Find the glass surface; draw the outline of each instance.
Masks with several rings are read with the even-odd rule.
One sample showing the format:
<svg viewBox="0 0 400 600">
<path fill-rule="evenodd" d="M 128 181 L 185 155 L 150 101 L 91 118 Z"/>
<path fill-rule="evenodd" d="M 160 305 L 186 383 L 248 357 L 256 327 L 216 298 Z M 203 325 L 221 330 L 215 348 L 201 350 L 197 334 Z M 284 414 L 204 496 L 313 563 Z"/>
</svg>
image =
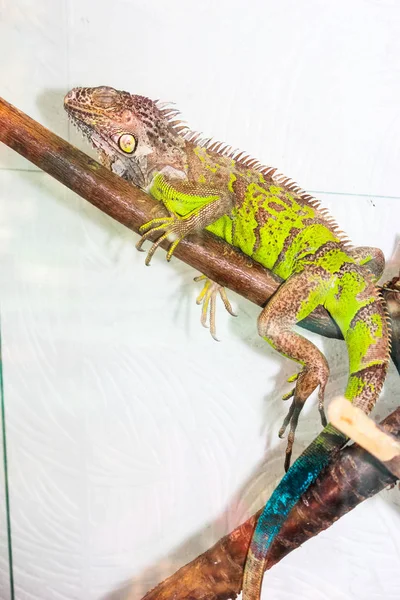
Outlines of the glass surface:
<svg viewBox="0 0 400 600">
<path fill-rule="evenodd" d="M 137 237 L 7 148 L 0 145 L 0 302 L 7 465 L 2 451 L 0 497 L 0 600 L 139 600 L 149 588 L 206 549 L 260 508 L 282 475 L 285 442 L 277 434 L 288 406 L 280 401 L 297 366 L 277 354 L 257 336 L 258 308 L 233 293 L 228 294 L 239 316 L 234 320 L 218 304 L 217 323 L 219 344 L 200 325 L 200 310 L 194 301 L 201 288 L 192 281 L 197 272 L 174 258 L 169 265 L 162 250 L 155 255 L 150 270 L 134 247 Z M 264 163 L 274 165 L 319 198 L 356 245 L 380 246 L 388 262 L 384 280 L 398 273 L 400 123 L 399 114 L 400 5 L 396 2 L 363 0 L 329 3 L 286 1 L 157 2 L 86 0 L 0 0 L 0 68 L 1 96 L 94 157 L 94 152 L 67 122 L 62 96 L 75 85 L 106 85 L 176 102 L 191 126 L 250 152 Z M 350 600 L 399 599 L 399 490 L 395 488 L 369 500 L 273 568 L 265 577 L 263 597 L 284 600 L 291 598 Z M 342 342 L 307 334 L 327 356 L 331 371 L 326 400 L 344 391 L 348 359 Z M 315 402 L 310 401 L 300 421 L 294 452 L 298 455 L 321 429 Z M 398 375 L 392 367 L 375 415 L 381 419 L 398 405 Z"/>
</svg>

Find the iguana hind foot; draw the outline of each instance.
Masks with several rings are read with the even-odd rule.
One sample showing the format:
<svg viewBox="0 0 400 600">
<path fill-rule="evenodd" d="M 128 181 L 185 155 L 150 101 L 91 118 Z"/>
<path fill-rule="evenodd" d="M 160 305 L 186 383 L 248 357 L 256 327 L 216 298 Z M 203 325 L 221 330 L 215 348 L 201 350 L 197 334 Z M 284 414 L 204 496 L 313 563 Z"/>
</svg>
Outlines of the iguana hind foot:
<svg viewBox="0 0 400 600">
<path fill-rule="evenodd" d="M 300 414 L 307 399 L 315 389 L 319 386 L 318 399 L 318 407 L 322 424 L 324 428 L 327 423 L 324 407 L 324 393 L 329 374 L 326 362 L 321 360 L 316 369 L 310 369 L 304 368 L 299 372 L 289 378 L 288 382 L 296 381 L 296 386 L 288 393 L 283 396 L 284 401 L 294 397 L 287 414 L 279 431 L 279 438 L 283 437 L 288 426 L 290 425 L 284 465 L 285 471 L 289 470 L 290 465 L 294 440 Z"/>
</svg>

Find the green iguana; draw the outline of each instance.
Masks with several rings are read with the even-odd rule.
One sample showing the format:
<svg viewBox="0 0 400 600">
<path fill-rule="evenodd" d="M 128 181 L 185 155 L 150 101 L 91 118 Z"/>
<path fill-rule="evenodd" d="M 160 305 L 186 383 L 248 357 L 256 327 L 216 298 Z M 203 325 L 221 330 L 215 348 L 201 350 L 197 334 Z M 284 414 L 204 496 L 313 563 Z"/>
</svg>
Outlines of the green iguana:
<svg viewBox="0 0 400 600">
<path fill-rule="evenodd" d="M 254 600 L 259 597 L 268 549 L 294 504 L 328 462 L 333 452 L 346 442 L 347 438 L 326 421 L 323 407 L 324 393 L 330 370 L 325 357 L 312 343 L 294 331 L 292 327 L 320 305 L 325 307 L 340 327 L 348 349 L 350 371 L 345 397 L 368 414 L 373 407 L 384 382 L 389 362 L 390 338 L 385 308 L 374 283 L 382 274 L 385 259 L 379 249 L 352 247 L 324 208 L 289 179 L 276 173 L 276 169 L 262 166 L 255 160 L 220 143 L 201 139 L 176 118 L 177 111 L 150 99 L 105 87 L 72 89 L 65 98 L 65 107 L 70 117 L 99 152 L 101 161 L 115 172 L 130 180 L 164 205 L 169 214 L 150 221 L 142 226 L 138 250 L 147 239 L 154 239 L 146 258 L 147 265 L 162 240 L 170 241 L 167 259 L 171 257 L 178 243 L 188 234 L 207 229 L 242 251 L 285 280 L 258 317 L 258 333 L 279 352 L 301 364 L 300 372 L 289 379 L 296 387 L 284 397 L 293 399 L 280 433 L 290 426 L 285 465 L 289 466 L 295 432 L 302 407 L 312 392 L 318 388 L 319 408 L 324 429 L 290 468 L 272 495 L 257 523 L 246 562 L 243 591 L 243 600 Z M 218 286 L 206 281 L 214 297 Z"/>
</svg>

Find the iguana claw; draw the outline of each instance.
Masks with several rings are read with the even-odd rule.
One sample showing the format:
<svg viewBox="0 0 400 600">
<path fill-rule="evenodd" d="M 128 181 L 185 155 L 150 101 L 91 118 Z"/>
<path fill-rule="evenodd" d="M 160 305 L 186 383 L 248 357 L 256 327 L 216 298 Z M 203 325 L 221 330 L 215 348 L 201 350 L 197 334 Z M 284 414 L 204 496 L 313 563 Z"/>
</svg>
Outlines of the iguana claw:
<svg viewBox="0 0 400 600">
<path fill-rule="evenodd" d="M 285 401 L 293 397 L 292 403 L 280 429 L 278 434 L 281 439 L 290 424 L 285 460 L 285 471 L 289 470 L 295 436 L 295 433 L 297 428 L 299 417 L 305 402 L 314 389 L 319 386 L 318 399 L 318 408 L 320 415 L 322 426 L 325 427 L 327 423 L 324 408 L 324 393 L 329 371 L 319 373 L 303 368 L 300 372 L 288 378 L 288 382 L 296 381 L 296 386 L 288 393 L 281 398 Z"/>
<path fill-rule="evenodd" d="M 208 327 L 207 322 L 208 313 L 209 315 L 210 333 L 215 340 L 219 341 L 216 335 L 216 325 L 215 321 L 216 307 L 216 299 L 219 294 L 224 304 L 225 308 L 231 316 L 237 316 L 234 312 L 228 298 L 224 287 L 211 280 L 206 275 L 201 275 L 194 278 L 194 282 L 205 281 L 203 288 L 196 300 L 197 305 L 202 304 L 201 323 L 204 327 Z"/>
<path fill-rule="evenodd" d="M 142 246 L 146 240 L 153 236 L 154 233 L 162 233 L 152 245 L 145 260 L 146 266 L 150 265 L 151 260 L 155 252 L 165 239 L 171 242 L 166 257 L 169 262 L 179 242 L 192 230 L 191 225 L 189 221 L 176 215 L 171 214 L 167 217 L 156 218 L 151 220 L 140 227 L 139 233 L 143 234 L 135 248 L 142 252 Z"/>
</svg>

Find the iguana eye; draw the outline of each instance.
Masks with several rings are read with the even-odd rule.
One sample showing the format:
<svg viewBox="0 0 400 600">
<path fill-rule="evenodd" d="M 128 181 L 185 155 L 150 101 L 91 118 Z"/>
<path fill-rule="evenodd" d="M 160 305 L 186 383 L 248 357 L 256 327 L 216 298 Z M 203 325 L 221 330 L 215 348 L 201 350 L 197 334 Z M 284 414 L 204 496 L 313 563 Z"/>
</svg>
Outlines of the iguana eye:
<svg viewBox="0 0 400 600">
<path fill-rule="evenodd" d="M 134 136 L 130 134 L 125 133 L 120 136 L 118 140 L 118 145 L 120 149 L 124 152 L 128 154 L 132 154 L 135 150 L 137 144 Z"/>
</svg>

